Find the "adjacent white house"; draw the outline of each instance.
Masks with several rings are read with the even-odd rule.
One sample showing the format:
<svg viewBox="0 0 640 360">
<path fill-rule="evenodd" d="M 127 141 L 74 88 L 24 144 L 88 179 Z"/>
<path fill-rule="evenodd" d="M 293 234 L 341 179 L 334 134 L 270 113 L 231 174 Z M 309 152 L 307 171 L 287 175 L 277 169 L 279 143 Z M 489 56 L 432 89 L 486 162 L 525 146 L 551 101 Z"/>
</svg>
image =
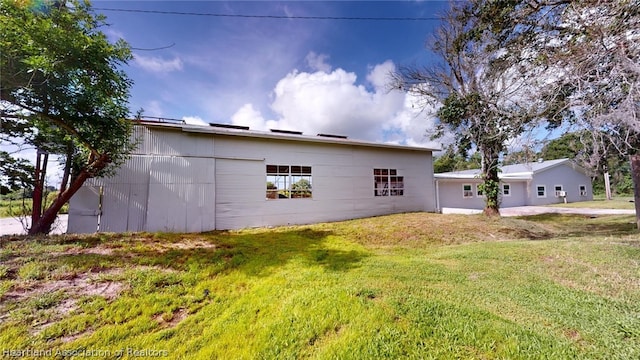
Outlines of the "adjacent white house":
<svg viewBox="0 0 640 360">
<path fill-rule="evenodd" d="M 499 174 L 501 191 L 501 207 L 525 206 L 534 205 L 545 205 L 557 203 L 585 201 L 593 199 L 591 180 L 584 170 L 569 159 L 558 159 L 513 165 L 503 166 Z M 478 187 L 481 182 L 479 169 L 435 174 L 438 209 L 453 208 L 480 209 L 484 208 L 484 196 Z"/>
<path fill-rule="evenodd" d="M 198 126 L 176 123 L 143 121 L 136 124 L 135 135 L 139 142 L 138 148 L 113 177 L 89 179 L 70 201 L 68 233 L 143 231 L 190 232 L 334 221 L 394 213 L 436 210 L 432 155 L 433 149 L 352 140 L 342 136 L 322 134 L 310 136 L 297 132 L 276 130 L 269 132 L 253 131 L 246 127 L 216 124 Z"/>
</svg>

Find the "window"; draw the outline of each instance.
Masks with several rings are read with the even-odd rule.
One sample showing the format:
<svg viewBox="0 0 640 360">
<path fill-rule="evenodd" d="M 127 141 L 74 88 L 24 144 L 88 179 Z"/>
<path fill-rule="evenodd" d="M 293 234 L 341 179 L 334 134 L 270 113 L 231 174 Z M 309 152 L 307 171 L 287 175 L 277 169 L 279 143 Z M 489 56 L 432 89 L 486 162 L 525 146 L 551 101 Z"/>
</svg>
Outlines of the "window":
<svg viewBox="0 0 640 360">
<path fill-rule="evenodd" d="M 480 188 L 480 184 L 476 184 L 476 196 L 478 197 L 482 197 L 484 196 L 483 192 Z"/>
<path fill-rule="evenodd" d="M 580 196 L 585 197 L 587 196 L 587 192 L 586 185 L 579 185 L 579 192 Z"/>
<path fill-rule="evenodd" d="M 404 196 L 404 183 L 403 176 L 399 176 L 396 169 L 374 169 L 373 173 L 374 175 L 374 196 Z"/>
<path fill-rule="evenodd" d="M 538 198 L 542 198 L 546 197 L 546 186 L 542 185 L 538 185 L 537 188 L 537 196 Z"/>
<path fill-rule="evenodd" d="M 510 184 L 502 184 L 502 192 L 503 196 L 509 196 L 511 195 L 510 188 Z"/>
<path fill-rule="evenodd" d="M 266 199 L 312 198 L 312 183 L 311 166 L 268 165 L 266 166 L 266 172 L 267 176 L 266 183 Z"/>
<path fill-rule="evenodd" d="M 470 184 L 463 184 L 463 198 L 472 198 L 473 196 L 472 185 Z"/>
<path fill-rule="evenodd" d="M 563 190 L 563 186 L 561 185 L 555 185 L 554 187 L 555 197 L 560 197 L 565 196 L 565 194 Z"/>
</svg>

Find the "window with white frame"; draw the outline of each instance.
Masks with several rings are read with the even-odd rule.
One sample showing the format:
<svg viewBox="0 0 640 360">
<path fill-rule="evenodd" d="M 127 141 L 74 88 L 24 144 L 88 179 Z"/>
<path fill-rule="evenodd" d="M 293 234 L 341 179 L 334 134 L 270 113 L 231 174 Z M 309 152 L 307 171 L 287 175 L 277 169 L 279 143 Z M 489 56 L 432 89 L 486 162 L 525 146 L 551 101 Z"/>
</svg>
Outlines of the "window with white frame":
<svg viewBox="0 0 640 360">
<path fill-rule="evenodd" d="M 472 186 L 471 184 L 464 184 L 462 185 L 463 191 L 463 198 L 471 198 L 473 197 L 473 193 Z"/>
<path fill-rule="evenodd" d="M 481 188 L 481 184 L 477 184 L 475 185 L 476 189 L 476 196 L 479 197 L 484 197 L 484 194 Z"/>
<path fill-rule="evenodd" d="M 555 185 L 554 187 L 555 197 L 560 197 L 565 196 L 565 193 L 563 189 L 563 185 Z"/>
<path fill-rule="evenodd" d="M 312 198 L 312 181 L 311 166 L 272 165 L 266 165 L 266 199 Z"/>
<path fill-rule="evenodd" d="M 502 185 L 502 195 L 505 196 L 511 196 L 511 191 L 510 184 L 505 184 L 507 183 L 503 184 Z"/>
<path fill-rule="evenodd" d="M 537 185 L 536 188 L 537 197 L 540 198 L 545 198 L 546 196 L 546 186 L 544 185 Z"/>
<path fill-rule="evenodd" d="M 397 169 L 373 169 L 374 181 L 374 196 L 404 196 L 404 177 L 399 175 Z"/>
<path fill-rule="evenodd" d="M 587 195 L 587 189 L 586 185 L 579 185 L 579 193 L 581 197 L 586 197 Z"/>
</svg>

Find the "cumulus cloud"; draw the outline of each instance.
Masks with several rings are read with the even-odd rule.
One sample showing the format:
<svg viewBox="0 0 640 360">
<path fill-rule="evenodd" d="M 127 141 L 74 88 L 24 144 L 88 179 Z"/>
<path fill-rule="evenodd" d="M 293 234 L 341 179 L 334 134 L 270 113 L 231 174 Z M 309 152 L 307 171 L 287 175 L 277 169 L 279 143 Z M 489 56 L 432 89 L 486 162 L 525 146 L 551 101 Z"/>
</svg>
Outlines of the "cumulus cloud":
<svg viewBox="0 0 640 360">
<path fill-rule="evenodd" d="M 204 121 L 204 120 L 197 116 L 183 116 L 182 119 L 186 124 L 195 125 L 209 125 L 208 122 Z"/>
<path fill-rule="evenodd" d="M 275 120 L 268 120 L 251 103 L 243 105 L 232 117 L 232 123 L 249 126 L 253 129 L 262 130 L 273 128 L 302 131 L 306 134 L 327 133 L 346 135 L 356 139 L 400 143 L 409 145 L 439 147 L 441 142 L 432 142 L 427 133 L 435 127 L 433 117 L 429 118 L 426 113 L 416 106 L 416 99 L 402 92 L 386 90 L 387 75 L 396 68 L 392 61 L 388 61 L 372 67 L 366 78 L 372 89 L 359 84 L 356 74 L 339 68 L 329 72 L 318 71 L 314 73 L 293 71 L 288 74 L 277 83 L 273 91 L 273 100 L 270 106 L 275 115 Z"/>
<path fill-rule="evenodd" d="M 169 60 L 157 57 L 148 57 L 141 55 L 135 55 L 134 60 L 137 65 L 143 69 L 147 71 L 158 73 L 165 73 L 182 70 L 183 68 L 183 63 L 181 59 L 176 57 Z"/>
<path fill-rule="evenodd" d="M 305 58 L 306 63 L 309 68 L 314 71 L 319 71 L 327 73 L 331 72 L 332 68 L 326 61 L 329 59 L 329 56 L 325 54 L 317 54 L 312 51 L 307 54 Z"/>
</svg>

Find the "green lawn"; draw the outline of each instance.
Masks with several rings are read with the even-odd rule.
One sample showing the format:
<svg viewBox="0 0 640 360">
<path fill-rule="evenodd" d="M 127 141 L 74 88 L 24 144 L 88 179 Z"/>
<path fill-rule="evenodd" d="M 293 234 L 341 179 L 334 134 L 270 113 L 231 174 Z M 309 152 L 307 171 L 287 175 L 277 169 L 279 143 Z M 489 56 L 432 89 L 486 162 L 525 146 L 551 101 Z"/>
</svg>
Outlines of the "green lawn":
<svg viewBox="0 0 640 360">
<path fill-rule="evenodd" d="M 32 199 L 30 198 L 23 199 L 11 200 L 8 198 L 4 197 L 0 199 L 0 218 L 13 217 L 29 216 L 31 214 L 32 206 Z M 57 192 L 50 192 L 45 200 L 45 207 L 51 204 L 55 199 L 57 195 Z M 68 213 L 68 203 L 62 206 L 60 213 L 63 214 Z"/>
<path fill-rule="evenodd" d="M 415 213 L 317 225 L 196 234 L 103 234 L 91 236 L 55 236 L 48 238 L 4 237 L 0 242 L 0 346 L 3 350 L 62 351 L 76 351 L 76 355 L 101 352 L 102 358 L 115 358 L 122 349 L 124 359 L 164 355 L 172 359 L 296 359 L 300 358 L 339 359 L 419 358 L 423 359 L 640 359 L 640 234 L 634 231 L 633 216 L 590 217 L 548 214 L 522 219 L 487 220 L 482 216 L 446 215 Z"/>
<path fill-rule="evenodd" d="M 633 195 L 628 197 L 615 197 L 611 200 L 607 200 L 604 198 L 597 198 L 592 201 L 575 202 L 566 204 L 562 203 L 549 205 L 555 207 L 582 208 L 605 209 L 628 209 L 633 210 L 635 209 L 635 205 L 633 201 Z"/>
</svg>

